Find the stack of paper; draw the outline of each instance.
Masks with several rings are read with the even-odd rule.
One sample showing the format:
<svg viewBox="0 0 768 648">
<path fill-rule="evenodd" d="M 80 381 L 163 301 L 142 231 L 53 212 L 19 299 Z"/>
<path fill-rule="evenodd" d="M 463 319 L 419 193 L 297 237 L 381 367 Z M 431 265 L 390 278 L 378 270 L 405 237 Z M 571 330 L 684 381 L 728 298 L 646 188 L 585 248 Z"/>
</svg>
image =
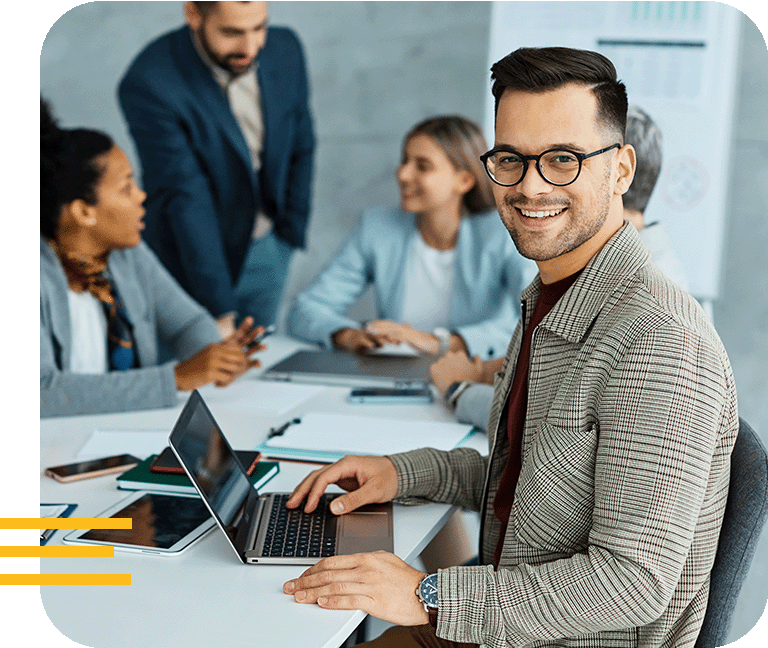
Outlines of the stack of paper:
<svg viewBox="0 0 768 648">
<path fill-rule="evenodd" d="M 272 457 L 332 462 L 348 454 L 385 455 L 427 447 L 443 450 L 454 449 L 476 431 L 472 426 L 452 422 L 414 421 L 314 412 L 300 417 L 299 422 L 287 426 L 281 435 L 272 437 L 257 447 L 263 454 Z"/>
</svg>

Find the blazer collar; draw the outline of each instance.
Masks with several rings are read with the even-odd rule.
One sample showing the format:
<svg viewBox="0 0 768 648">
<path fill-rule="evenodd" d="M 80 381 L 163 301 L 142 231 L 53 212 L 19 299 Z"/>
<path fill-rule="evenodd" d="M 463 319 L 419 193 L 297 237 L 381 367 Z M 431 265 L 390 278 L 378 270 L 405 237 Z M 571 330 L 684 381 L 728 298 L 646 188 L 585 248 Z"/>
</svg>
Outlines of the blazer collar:
<svg viewBox="0 0 768 648">
<path fill-rule="evenodd" d="M 589 262 L 576 281 L 543 320 L 541 326 L 561 336 L 571 342 L 577 343 L 583 338 L 611 294 L 615 291 L 617 286 L 627 280 L 651 260 L 650 254 L 633 226 L 626 222 L 623 226 Z M 522 292 L 522 299 L 527 302 L 535 299 L 539 294 L 541 282 L 539 274 L 533 283 Z"/>
</svg>

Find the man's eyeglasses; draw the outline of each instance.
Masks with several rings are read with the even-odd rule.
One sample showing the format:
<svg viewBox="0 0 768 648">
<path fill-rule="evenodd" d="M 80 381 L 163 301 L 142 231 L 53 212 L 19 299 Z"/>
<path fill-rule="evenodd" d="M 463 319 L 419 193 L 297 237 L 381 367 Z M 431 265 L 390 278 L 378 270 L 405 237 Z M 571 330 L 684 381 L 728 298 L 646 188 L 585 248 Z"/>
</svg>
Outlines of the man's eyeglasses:
<svg viewBox="0 0 768 648">
<path fill-rule="evenodd" d="M 496 183 L 502 186 L 514 186 L 522 181 L 529 166 L 528 162 L 532 160 L 536 161 L 536 168 L 543 179 L 550 184 L 557 186 L 565 186 L 574 182 L 579 176 L 583 161 L 588 158 L 599 155 L 615 148 L 620 148 L 621 144 L 616 143 L 608 147 L 586 154 L 576 152 L 565 149 L 550 149 L 538 155 L 523 155 L 513 150 L 502 147 L 492 149 L 480 157 L 490 178 Z"/>
</svg>

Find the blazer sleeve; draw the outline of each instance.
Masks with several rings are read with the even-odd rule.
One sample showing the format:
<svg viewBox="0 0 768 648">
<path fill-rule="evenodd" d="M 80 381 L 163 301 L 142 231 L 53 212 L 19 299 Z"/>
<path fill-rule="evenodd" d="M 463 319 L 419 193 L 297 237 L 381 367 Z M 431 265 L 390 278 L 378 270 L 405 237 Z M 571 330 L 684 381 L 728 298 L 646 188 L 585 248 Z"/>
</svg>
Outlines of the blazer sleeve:
<svg viewBox="0 0 768 648">
<path fill-rule="evenodd" d="M 398 479 L 398 488 L 395 499 L 400 504 L 417 504 L 429 502 L 447 503 L 470 510 L 477 511 L 481 510 L 485 474 L 487 465 L 487 457 L 481 456 L 476 450 L 469 448 L 459 448 L 449 451 L 443 451 L 432 448 L 424 448 L 417 450 L 388 456 L 396 468 Z"/>
<path fill-rule="evenodd" d="M 159 218 L 168 219 L 178 252 L 178 259 L 184 276 L 183 283 L 189 288 L 190 294 L 216 317 L 236 310 L 236 301 L 211 185 L 184 130 L 182 117 L 173 105 L 174 91 L 135 71 L 130 71 L 119 85 L 119 102 L 141 161 L 144 188 L 148 194 L 147 205 Z"/>
<path fill-rule="evenodd" d="M 125 371 L 110 371 L 104 374 L 76 374 L 62 368 L 56 358 L 54 338 L 50 318 L 44 303 L 49 286 L 41 286 L 40 367 L 41 417 L 153 409 L 177 405 L 174 363 L 141 367 Z M 181 359 L 185 359 L 209 344 L 220 340 L 215 322 L 207 312 L 186 294 L 143 243 L 136 249 L 124 254 L 125 263 L 121 265 L 121 294 L 139 290 L 146 309 L 141 313 L 129 313 L 132 321 L 144 316 L 152 321 L 134 321 L 135 337 L 146 340 L 143 347 L 138 349 L 140 363 L 143 355 L 155 359 L 157 355 L 155 336 L 167 344 Z"/>
<path fill-rule="evenodd" d="M 718 529 L 718 501 L 724 506 L 728 477 L 728 457 L 738 426 L 735 402 L 732 375 L 713 346 L 679 329 L 669 328 L 646 334 L 620 357 L 597 399 L 599 430 L 594 472 L 595 485 L 591 527 L 586 547 L 569 556 L 539 564 L 521 564 L 494 570 L 492 566 L 450 568 L 439 573 L 440 608 L 437 636 L 454 641 L 480 643 L 493 647 L 520 645 L 617 629 L 644 626 L 658 619 L 667 609 L 687 561 L 708 561 L 707 555 L 690 554 L 695 530 L 701 534 L 703 525 Z M 709 493 L 710 479 L 717 486 Z"/>
<path fill-rule="evenodd" d="M 459 422 L 470 424 L 487 432 L 490 411 L 494 395 L 494 390 L 493 386 L 486 384 L 476 383 L 467 388 L 460 394 L 456 404 L 455 416 Z"/>
<path fill-rule="evenodd" d="M 505 258 L 501 277 L 495 276 L 486 277 L 487 286 L 476 286 L 477 290 L 487 292 L 491 284 L 501 281 L 501 298 L 495 302 L 495 307 L 487 318 L 475 323 L 456 327 L 454 331 L 461 336 L 467 345 L 470 356 L 478 355 L 484 360 L 504 355 L 520 316 L 519 298 L 522 291 L 535 276 L 537 271 L 534 263 L 526 259 L 516 252 L 511 245 L 505 246 L 504 252 Z"/>
<path fill-rule="evenodd" d="M 177 403 L 174 368 L 172 363 L 159 366 L 142 368 L 125 371 L 112 371 L 105 374 L 77 374 L 61 370 L 55 362 L 53 337 L 45 321 L 41 317 L 40 340 L 40 418 L 48 417 L 152 409 L 173 406 Z"/>
<path fill-rule="evenodd" d="M 362 295 L 368 285 L 374 281 L 371 252 L 365 241 L 364 227 L 361 222 L 351 238 L 336 257 L 321 273 L 313 285 L 294 299 L 287 314 L 287 326 L 290 334 L 328 348 L 332 348 L 331 334 L 343 328 L 360 328 L 361 324 L 345 315 L 346 310 Z"/>
</svg>

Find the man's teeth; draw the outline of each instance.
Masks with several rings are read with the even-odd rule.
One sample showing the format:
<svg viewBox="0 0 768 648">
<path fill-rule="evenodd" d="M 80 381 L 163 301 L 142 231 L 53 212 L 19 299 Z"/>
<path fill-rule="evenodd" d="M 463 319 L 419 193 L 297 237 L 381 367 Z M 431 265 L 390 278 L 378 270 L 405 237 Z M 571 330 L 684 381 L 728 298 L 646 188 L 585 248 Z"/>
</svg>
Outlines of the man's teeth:
<svg viewBox="0 0 768 648">
<path fill-rule="evenodd" d="M 565 209 L 561 209 L 552 211 L 529 211 L 520 209 L 521 213 L 525 216 L 531 218 L 541 218 L 558 215 Z"/>
</svg>

